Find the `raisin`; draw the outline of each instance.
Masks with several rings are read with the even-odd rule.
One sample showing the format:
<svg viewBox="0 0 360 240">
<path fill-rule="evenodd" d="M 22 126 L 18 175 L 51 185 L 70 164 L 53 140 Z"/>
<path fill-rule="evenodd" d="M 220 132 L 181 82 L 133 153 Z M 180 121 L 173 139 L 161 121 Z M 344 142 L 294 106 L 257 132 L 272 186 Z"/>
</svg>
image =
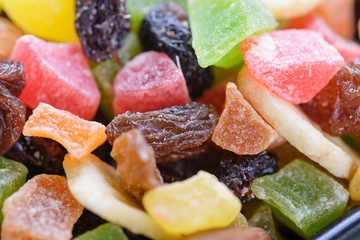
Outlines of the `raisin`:
<svg viewBox="0 0 360 240">
<path fill-rule="evenodd" d="M 24 127 L 25 121 L 26 108 L 22 101 L 21 101 L 16 97 L 9 92 L 9 91 L 4 85 L 0 84 L 0 155 L 2 155 L 8 151 L 16 142 L 19 138 Z"/>
<path fill-rule="evenodd" d="M 117 50 L 122 46 L 122 41 L 128 33 L 130 29 L 130 16 L 127 12 L 125 6 L 125 0 L 76 0 L 75 27 L 82 45 L 83 50 L 88 59 L 92 61 L 99 62 L 107 60 L 112 57 Z"/>
<path fill-rule="evenodd" d="M 185 149 L 192 148 L 199 146 L 210 137 L 214 129 L 218 119 L 216 111 L 212 106 L 196 102 L 192 102 L 184 105 L 168 107 L 160 110 L 142 113 L 136 112 L 127 112 L 118 116 L 107 126 L 106 131 L 109 143 L 112 145 L 115 139 L 123 133 L 135 128 L 141 131 L 147 141 L 154 149 L 157 158 L 172 153 L 181 151 Z"/>
<path fill-rule="evenodd" d="M 160 3 L 156 8 L 152 10 L 145 16 L 140 29 L 140 38 L 143 45 L 146 50 L 153 50 L 166 53 L 175 63 L 177 62 L 176 57 L 179 57 L 181 68 L 183 72 L 191 98 L 194 99 L 202 95 L 203 91 L 211 86 L 213 80 L 213 76 L 210 68 L 201 68 L 198 63 L 194 50 L 191 45 L 191 34 L 189 26 L 187 14 L 182 10 L 180 6 L 174 3 Z"/>
<path fill-rule="evenodd" d="M 20 139 L 16 142 L 14 146 L 7 152 L 5 156 L 11 159 L 15 160 L 24 164 L 30 169 L 37 173 L 63 174 L 63 170 L 62 163 L 64 159 L 65 154 L 67 153 L 64 147 L 60 144 L 53 140 L 47 138 L 33 137 L 28 137 L 21 135 Z"/>
<path fill-rule="evenodd" d="M 307 103 L 301 105 L 302 110 L 314 121 L 319 124 L 322 129 L 332 135 L 337 136 L 345 134 L 352 134 L 360 137 L 360 107 L 359 109 L 360 101 L 360 59 L 355 59 L 352 61 L 344 63 L 343 67 L 334 77 L 325 88 L 320 91 L 314 98 Z"/>
<path fill-rule="evenodd" d="M 4 85 L 10 92 L 12 94 L 16 96 L 19 96 L 22 90 L 25 86 L 25 77 L 23 64 L 19 62 L 13 60 L 9 60 L 5 59 L 7 60 L 0 60 L 0 84 Z"/>
<path fill-rule="evenodd" d="M 82 214 L 78 220 L 74 225 L 73 231 L 72 233 L 74 238 L 88 231 L 92 230 L 101 225 L 105 223 L 106 223 L 106 221 L 89 211 L 85 209 L 84 210 Z"/>
</svg>

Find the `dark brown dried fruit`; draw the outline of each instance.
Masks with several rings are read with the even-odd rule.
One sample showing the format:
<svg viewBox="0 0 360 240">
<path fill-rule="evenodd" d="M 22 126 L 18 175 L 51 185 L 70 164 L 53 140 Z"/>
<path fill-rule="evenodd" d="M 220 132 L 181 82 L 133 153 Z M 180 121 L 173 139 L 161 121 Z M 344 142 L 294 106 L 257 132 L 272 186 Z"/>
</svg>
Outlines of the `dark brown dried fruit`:
<svg viewBox="0 0 360 240">
<path fill-rule="evenodd" d="M 25 121 L 26 108 L 22 101 L 21 101 L 16 97 L 10 93 L 8 89 L 4 86 L 0 84 L 0 155 L 2 155 L 8 151 L 15 143 L 19 138 L 24 127 Z"/>
<path fill-rule="evenodd" d="M 64 157 L 67 152 L 64 147 L 60 144 L 53 140 L 47 138 L 33 137 L 28 137 L 21 135 L 20 139 L 16 142 L 14 146 L 4 155 L 11 159 L 15 160 L 24 164 L 30 169 L 38 173 L 63 174 L 63 168 L 62 164 Z"/>
<path fill-rule="evenodd" d="M 135 128 L 139 129 L 149 144 L 149 145 L 153 147 L 157 157 L 162 156 L 181 151 L 185 149 L 192 148 L 199 146 L 207 140 L 211 135 L 214 129 L 218 119 L 218 116 L 215 109 L 211 106 L 201 103 L 194 102 L 179 106 L 174 106 L 159 110 L 144 113 L 132 112 L 127 112 L 116 117 L 106 128 L 106 133 L 110 144 L 113 144 L 114 140 L 123 133 Z"/>
<path fill-rule="evenodd" d="M 306 114 L 314 121 L 318 123 L 322 129 L 332 135 L 337 136 L 344 134 L 352 134 L 360 137 L 360 59 L 354 59 L 353 61 L 345 63 L 343 67 L 334 77 L 325 88 L 316 95 L 312 100 L 305 104 L 302 104 L 301 107 Z"/>
<path fill-rule="evenodd" d="M 122 41 L 128 33 L 130 29 L 130 16 L 126 11 L 125 4 L 125 0 L 76 0 L 75 27 L 82 45 L 83 50 L 88 59 L 97 62 L 104 61 L 112 57 L 117 50 L 122 46 Z"/>
<path fill-rule="evenodd" d="M 25 77 L 23 64 L 19 62 L 13 60 L 9 60 L 7 59 L 5 60 L 0 60 L 0 84 L 4 85 L 10 92 L 12 94 L 16 96 L 19 96 L 22 90 L 25 86 Z"/>
<path fill-rule="evenodd" d="M 74 238 L 88 231 L 92 230 L 101 225 L 107 222 L 101 218 L 100 217 L 85 209 L 84 210 L 82 214 L 78 220 L 74 225 L 73 232 L 72 232 Z"/>
</svg>

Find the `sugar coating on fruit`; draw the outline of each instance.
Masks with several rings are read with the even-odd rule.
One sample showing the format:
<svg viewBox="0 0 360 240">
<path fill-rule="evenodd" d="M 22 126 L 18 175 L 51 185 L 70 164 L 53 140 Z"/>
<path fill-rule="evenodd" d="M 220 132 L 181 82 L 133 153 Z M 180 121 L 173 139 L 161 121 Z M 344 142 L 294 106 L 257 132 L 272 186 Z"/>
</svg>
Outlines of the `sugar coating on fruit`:
<svg viewBox="0 0 360 240">
<path fill-rule="evenodd" d="M 175 105 L 181 105 L 190 102 L 190 98 L 183 75 L 172 60 L 164 53 L 150 51 L 141 54 L 125 65 L 123 69 L 116 75 L 114 85 L 114 93 L 113 106 L 114 114 L 117 115 L 129 111 L 145 112 L 159 109 Z"/>
<path fill-rule="evenodd" d="M 181 182 L 177 182 L 155 188 L 145 193 L 143 200 L 143 204 L 145 209 L 158 225 L 167 232 L 175 234 L 189 234 L 209 229 L 220 227 L 224 227 L 230 224 L 237 216 L 241 208 L 241 202 L 224 184 L 219 182 L 215 176 L 204 171 L 200 171 L 194 176 Z"/>
<path fill-rule="evenodd" d="M 346 61 L 350 61 L 356 58 L 360 58 L 360 45 L 356 42 L 344 39 L 341 37 L 330 28 L 326 22 L 320 15 L 314 13 L 308 15 L 291 20 L 287 27 L 288 28 L 304 29 L 308 29 L 322 34 L 325 40 L 336 48 Z"/>
<path fill-rule="evenodd" d="M 66 44 L 47 42 L 30 35 L 26 35 L 18 39 L 12 53 L 11 59 L 19 61 L 24 64 L 24 68 L 26 80 L 26 86 L 21 93 L 20 98 L 26 105 L 33 109 L 41 102 L 47 103 L 57 108 L 69 111 L 85 119 L 90 120 L 94 117 L 98 108 L 100 100 L 100 94 L 90 70 L 87 59 L 83 54 L 80 46 L 76 43 Z"/>
<path fill-rule="evenodd" d="M 75 157 L 80 158 L 90 153 L 106 141 L 105 126 L 97 122 L 85 120 L 69 112 L 57 109 L 45 103 L 40 103 L 36 109 L 34 109 L 33 113 L 29 118 L 25 124 L 23 131 L 23 136 L 33 136 L 50 138 L 62 144 L 66 148 L 69 153 Z"/>
<path fill-rule="evenodd" d="M 317 94 L 332 78 L 342 67 L 344 60 L 337 50 L 325 41 L 320 34 L 307 30 L 296 30 L 292 29 L 272 32 L 253 37 L 243 42 L 240 46 L 242 53 L 243 51 L 245 61 L 250 72 L 256 79 L 267 86 L 270 90 L 291 103 L 296 104 L 307 102 Z"/>
<path fill-rule="evenodd" d="M 3 209 L 4 216 L 4 220 L 2 224 L 1 238 L 5 240 L 8 239 L 47 239 L 62 240 L 71 239 L 73 226 L 82 213 L 83 207 L 74 198 L 70 192 L 65 178 L 57 175 L 50 175 L 42 174 L 36 176 L 27 182 L 19 191 L 15 193 L 5 201 Z"/>
<path fill-rule="evenodd" d="M 307 14 L 311 12 L 318 6 L 323 2 L 326 0 L 285 0 L 287 1 L 282 0 L 262 0 L 264 4 L 268 7 L 277 19 L 289 19 L 302 16 Z"/>
<path fill-rule="evenodd" d="M 123 188 L 130 192 L 135 198 L 140 199 L 145 192 L 162 184 L 163 184 L 163 180 L 156 166 L 155 153 L 152 147 L 148 145 L 144 137 L 138 129 L 134 129 L 124 133 L 115 139 L 111 153 L 112 158 L 117 162 L 116 172 L 121 181 Z"/>
<path fill-rule="evenodd" d="M 306 238 L 310 238 L 315 233 L 340 216 L 343 212 L 347 203 L 349 195 L 346 189 L 332 178 L 315 167 L 301 160 L 294 160 L 289 164 L 277 173 L 259 178 L 255 179 L 252 186 L 255 195 L 276 209 L 275 214 L 282 222 L 302 236 Z"/>
<path fill-rule="evenodd" d="M 253 154 L 257 154 L 266 149 L 278 136 L 278 135 L 256 112 L 248 102 L 244 99 L 242 95 L 237 89 L 236 85 L 233 83 L 228 83 L 226 91 L 226 99 L 225 108 L 220 117 L 217 125 L 214 130 L 212 137 L 213 142 L 225 149 L 240 155 Z"/>
<path fill-rule="evenodd" d="M 262 4 L 261 0 L 224 0 L 220 1 L 216 0 L 188 0 L 189 21 L 193 39 L 192 44 L 198 59 L 199 65 L 205 67 L 215 64 L 229 53 L 233 53 L 231 50 L 242 41 L 253 34 L 273 29 L 277 27 L 277 23 L 274 18 L 271 12 Z M 240 53 L 238 54 L 241 59 Z"/>
</svg>

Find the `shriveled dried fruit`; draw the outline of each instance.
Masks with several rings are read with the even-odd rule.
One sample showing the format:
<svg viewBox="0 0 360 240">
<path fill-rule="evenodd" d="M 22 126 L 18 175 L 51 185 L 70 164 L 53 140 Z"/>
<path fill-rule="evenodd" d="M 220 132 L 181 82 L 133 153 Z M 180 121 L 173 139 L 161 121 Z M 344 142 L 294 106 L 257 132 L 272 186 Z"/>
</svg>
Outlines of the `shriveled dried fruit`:
<svg viewBox="0 0 360 240">
<path fill-rule="evenodd" d="M 19 138 L 23 129 L 25 122 L 26 107 L 18 98 L 11 94 L 7 88 L 0 83 L 0 155 L 2 155 L 8 151 L 15 143 Z"/>
<path fill-rule="evenodd" d="M 142 197 L 145 192 L 162 184 L 163 180 L 156 166 L 155 155 L 154 151 L 151 146 L 149 146 L 139 130 L 134 129 L 121 135 L 115 139 L 111 155 L 117 163 L 116 172 L 121 181 L 121 183 L 126 190 L 137 199 L 141 200 Z"/>
<path fill-rule="evenodd" d="M 11 94 L 16 95 L 14 96 L 19 96 L 22 90 L 25 86 L 25 77 L 23 64 L 17 61 L 7 59 L 5 60 L 0 60 L 0 83 L 6 87 L 7 87 Z"/>
<path fill-rule="evenodd" d="M 140 38 L 145 49 L 165 52 L 175 63 L 177 55 L 179 57 L 181 68 L 183 72 L 191 98 L 194 99 L 202 95 L 203 91 L 211 86 L 213 78 L 210 68 L 203 68 L 199 66 L 194 50 L 191 45 L 191 34 L 187 15 L 177 3 L 166 2 L 168 3 L 161 3 L 155 8 L 147 14 L 142 23 L 140 30 Z"/>
<path fill-rule="evenodd" d="M 218 119 L 216 111 L 212 106 L 195 102 L 193 102 L 179 106 L 174 106 L 156 111 L 142 113 L 134 112 L 127 112 L 116 117 L 106 128 L 106 133 L 110 144 L 113 144 L 114 140 L 123 133 L 135 128 L 139 129 L 149 144 L 154 148 L 156 156 L 162 156 L 178 151 L 199 146 L 208 139 L 211 135 Z"/>
<path fill-rule="evenodd" d="M 306 104 L 302 104 L 301 107 L 306 114 L 314 121 L 318 123 L 322 129 L 332 135 L 337 136 L 344 134 L 351 134 L 360 136 L 360 113 L 359 109 L 360 101 L 360 59 L 355 59 L 352 61 L 346 62 L 343 67 L 334 77 L 325 88 Z"/>
<path fill-rule="evenodd" d="M 116 51 L 122 46 L 122 42 L 130 29 L 130 16 L 126 11 L 125 4 L 125 0 L 76 0 L 75 28 L 82 44 L 83 51 L 88 58 L 93 61 L 98 62 L 104 61 L 112 57 Z"/>
<path fill-rule="evenodd" d="M 11 159 L 15 160 L 24 164 L 31 170 L 35 170 L 37 172 L 54 173 L 58 174 L 63 173 L 63 169 L 62 164 L 64 157 L 67 152 L 64 147 L 60 144 L 53 140 L 47 138 L 33 137 L 27 137 L 22 135 L 19 139 L 15 144 L 5 155 L 7 157 Z"/>
</svg>

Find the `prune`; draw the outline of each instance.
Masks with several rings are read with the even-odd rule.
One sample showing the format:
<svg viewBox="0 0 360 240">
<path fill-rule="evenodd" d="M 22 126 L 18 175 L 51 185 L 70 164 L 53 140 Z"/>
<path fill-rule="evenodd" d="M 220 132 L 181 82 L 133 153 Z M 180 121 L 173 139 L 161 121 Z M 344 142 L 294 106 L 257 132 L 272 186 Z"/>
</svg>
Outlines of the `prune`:
<svg viewBox="0 0 360 240">
<path fill-rule="evenodd" d="M 22 90 L 25 86 L 25 77 L 23 64 L 19 62 L 13 60 L 9 60 L 5 59 L 7 60 L 0 60 L 0 84 L 4 85 L 10 92 L 12 94 L 16 96 L 19 96 Z"/>
<path fill-rule="evenodd" d="M 112 57 L 117 50 L 122 46 L 122 41 L 128 33 L 130 29 L 130 16 L 127 12 L 125 6 L 125 0 L 76 0 L 75 27 L 82 45 L 83 50 L 88 59 L 97 62 L 104 61 Z"/>
<path fill-rule="evenodd" d="M 337 136 L 344 134 L 352 134 L 360 137 L 360 107 L 359 109 L 360 101 L 360 59 L 354 59 L 354 61 L 346 62 L 343 67 L 334 77 L 325 88 L 320 91 L 314 98 L 307 103 L 301 105 L 302 110 L 314 121 L 318 123 L 322 129 L 332 135 Z"/>
<path fill-rule="evenodd" d="M 152 10 L 145 16 L 140 29 L 140 38 L 143 45 L 146 50 L 152 50 L 164 52 L 176 63 L 177 62 L 176 57 L 179 57 L 181 68 L 183 72 L 191 98 L 194 99 L 202 95 L 202 93 L 206 88 L 210 87 L 213 80 L 213 76 L 210 68 L 201 68 L 198 63 L 194 50 L 191 45 L 191 34 L 188 21 L 187 14 L 182 10 L 180 6 L 174 3 L 160 3 L 156 8 Z"/>
<path fill-rule="evenodd" d="M 19 138 L 23 129 L 25 122 L 26 107 L 23 102 L 9 92 L 9 91 L 4 85 L 0 84 L 0 155 L 2 155 L 8 151 L 15 143 Z"/>
<path fill-rule="evenodd" d="M 174 106 L 155 111 L 145 112 L 146 113 L 132 112 L 127 112 L 116 117 L 112 121 L 106 128 L 106 132 L 109 143 L 112 145 L 116 137 L 120 136 L 123 133 L 135 128 L 141 131 L 147 141 L 154 149 L 156 157 L 167 155 L 171 153 L 182 151 L 182 150 L 199 146 L 210 137 L 214 129 L 218 119 L 216 111 L 212 106 L 196 102 L 192 102 L 181 106 Z"/>
<path fill-rule="evenodd" d="M 66 152 L 65 148 L 55 141 L 47 138 L 33 137 L 28 137 L 21 135 L 20 139 L 16 142 L 14 146 L 4 155 L 9 158 L 15 160 L 24 164 L 30 169 L 36 172 L 41 172 L 57 174 L 62 174 L 63 172 L 62 162 L 63 162 Z"/>
</svg>

